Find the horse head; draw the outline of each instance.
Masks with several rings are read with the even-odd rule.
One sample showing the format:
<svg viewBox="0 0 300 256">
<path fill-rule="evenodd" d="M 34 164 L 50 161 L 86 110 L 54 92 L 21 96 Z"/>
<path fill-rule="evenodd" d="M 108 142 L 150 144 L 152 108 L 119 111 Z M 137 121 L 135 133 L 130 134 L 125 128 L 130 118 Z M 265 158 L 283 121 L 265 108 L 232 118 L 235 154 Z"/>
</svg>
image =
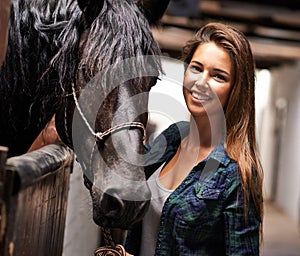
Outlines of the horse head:
<svg viewBox="0 0 300 256">
<path fill-rule="evenodd" d="M 107 0 L 98 1 L 92 0 L 87 1 L 78 0 L 79 8 L 75 8 L 74 13 L 61 35 L 62 47 L 53 61 L 53 65 L 57 67 L 60 79 L 60 83 L 64 89 L 65 93 L 61 100 L 61 109 L 56 115 L 56 125 L 60 136 L 65 143 L 74 149 L 75 154 L 83 169 L 85 185 L 89 189 L 93 203 L 93 217 L 96 224 L 106 227 L 126 229 L 141 219 L 148 207 L 151 195 L 145 180 L 143 156 L 144 149 L 143 142 L 147 120 L 148 93 L 162 71 L 159 57 L 160 50 L 152 35 L 150 26 L 157 23 L 163 14 L 169 1 L 141 1 L 125 0 L 121 1 Z"/>
</svg>

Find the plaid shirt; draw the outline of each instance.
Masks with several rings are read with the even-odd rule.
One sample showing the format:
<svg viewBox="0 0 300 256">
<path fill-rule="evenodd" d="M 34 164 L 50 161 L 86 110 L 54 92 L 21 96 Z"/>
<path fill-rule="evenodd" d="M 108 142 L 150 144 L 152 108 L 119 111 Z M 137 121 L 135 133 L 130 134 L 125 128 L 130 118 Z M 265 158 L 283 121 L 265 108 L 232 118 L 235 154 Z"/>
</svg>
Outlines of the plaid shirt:
<svg viewBox="0 0 300 256">
<path fill-rule="evenodd" d="M 196 255 L 200 256 L 208 255 L 212 256 L 235 255 L 239 256 L 244 255 L 254 256 L 259 255 L 259 229 L 260 221 L 255 209 L 253 201 L 251 199 L 248 208 L 248 218 L 245 220 L 243 201 L 244 194 L 241 185 L 237 163 L 228 157 L 223 144 L 219 144 L 210 154 L 207 158 L 194 167 L 185 179 L 168 198 L 165 203 L 162 211 L 159 230 L 156 245 L 155 256 L 162 255 L 166 256 L 175 255 Z M 167 129 L 157 138 L 147 154 L 146 165 L 146 174 L 148 178 L 157 168 L 161 164 L 166 161 L 170 160 L 175 153 L 182 138 L 186 136 L 188 132 L 188 123 L 184 122 L 180 122 L 171 126 Z M 139 223 L 127 232 L 126 250 L 134 255 L 138 255 L 141 230 L 141 225 Z M 206 178 L 200 182 L 200 175 L 204 168 L 209 162 L 218 162 L 217 168 Z"/>
</svg>

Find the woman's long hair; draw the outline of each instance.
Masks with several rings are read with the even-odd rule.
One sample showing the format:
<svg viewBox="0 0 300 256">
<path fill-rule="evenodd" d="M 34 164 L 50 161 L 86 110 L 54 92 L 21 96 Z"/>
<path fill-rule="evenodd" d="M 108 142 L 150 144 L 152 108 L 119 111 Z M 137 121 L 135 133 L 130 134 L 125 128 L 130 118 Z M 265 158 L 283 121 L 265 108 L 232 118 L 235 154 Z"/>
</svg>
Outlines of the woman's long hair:
<svg viewBox="0 0 300 256">
<path fill-rule="evenodd" d="M 255 130 L 255 64 L 250 45 L 243 33 L 231 26 L 220 23 L 209 23 L 201 28 L 195 35 L 194 39 L 190 40 L 183 49 L 183 54 L 182 58 L 185 63 L 189 64 L 195 51 L 200 44 L 205 43 L 212 42 L 226 50 L 229 54 L 232 60 L 234 73 L 232 90 L 231 90 L 228 102 L 225 108 L 226 126 L 226 150 L 230 158 L 237 161 L 239 167 L 242 185 L 244 190 L 244 207 L 246 213 L 250 196 L 253 198 L 256 208 L 261 220 L 261 228 L 263 219 L 263 194 L 262 190 L 263 176 L 263 172 L 257 148 Z"/>
</svg>

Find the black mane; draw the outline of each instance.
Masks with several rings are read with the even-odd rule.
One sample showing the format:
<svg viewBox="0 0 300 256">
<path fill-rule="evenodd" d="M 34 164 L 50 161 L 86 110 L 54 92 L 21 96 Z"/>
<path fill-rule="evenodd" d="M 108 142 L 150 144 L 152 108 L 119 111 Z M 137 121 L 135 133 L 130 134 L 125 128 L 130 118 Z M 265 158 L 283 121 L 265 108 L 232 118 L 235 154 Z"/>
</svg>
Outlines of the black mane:
<svg viewBox="0 0 300 256">
<path fill-rule="evenodd" d="M 17 155 L 26 152 L 32 142 L 44 126 L 51 118 L 56 109 L 56 99 L 62 92 L 61 88 L 57 85 L 56 74 L 53 72 L 45 73 L 49 66 L 50 61 L 58 50 L 58 45 L 55 43 L 59 34 L 66 25 L 69 19 L 70 12 L 69 1 L 59 0 L 52 1 L 38 0 L 13 0 L 12 3 L 8 44 L 6 58 L 0 73 L 0 97 L 1 101 L 0 118 L 0 144 L 9 147 L 9 155 Z"/>
</svg>

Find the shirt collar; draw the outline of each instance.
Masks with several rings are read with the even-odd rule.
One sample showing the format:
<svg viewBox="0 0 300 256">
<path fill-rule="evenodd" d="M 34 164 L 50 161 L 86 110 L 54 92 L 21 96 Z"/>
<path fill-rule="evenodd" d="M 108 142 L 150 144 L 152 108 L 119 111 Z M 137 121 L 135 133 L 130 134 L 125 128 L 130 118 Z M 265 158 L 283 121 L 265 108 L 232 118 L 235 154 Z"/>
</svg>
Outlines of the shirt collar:
<svg viewBox="0 0 300 256">
<path fill-rule="evenodd" d="M 209 159 L 213 159 L 217 161 L 224 166 L 227 166 L 229 164 L 230 160 L 229 156 L 227 155 L 225 147 L 224 142 L 222 142 L 216 146 L 209 155 L 206 159 L 205 162 L 209 160 Z"/>
</svg>

